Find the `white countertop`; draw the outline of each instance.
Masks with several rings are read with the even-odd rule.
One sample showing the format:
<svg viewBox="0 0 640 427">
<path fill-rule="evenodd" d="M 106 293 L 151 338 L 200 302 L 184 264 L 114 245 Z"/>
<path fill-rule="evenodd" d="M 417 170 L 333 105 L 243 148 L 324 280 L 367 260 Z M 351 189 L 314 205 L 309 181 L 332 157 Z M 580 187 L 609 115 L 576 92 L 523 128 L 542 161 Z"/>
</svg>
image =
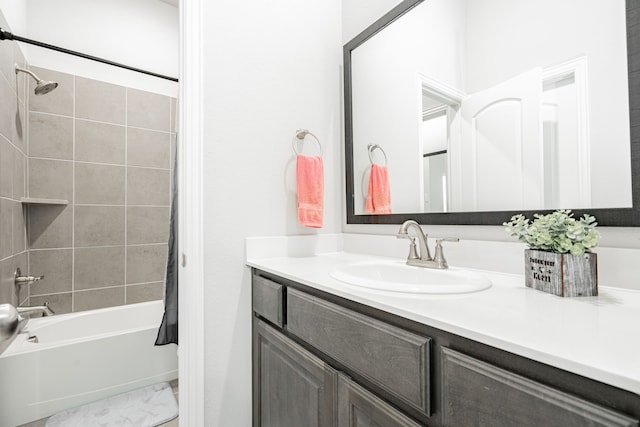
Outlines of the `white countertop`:
<svg viewBox="0 0 640 427">
<path fill-rule="evenodd" d="M 269 257 L 264 250 L 252 250 L 248 238 L 247 265 L 353 301 L 357 302 L 437 328 L 639 394 L 640 390 L 640 291 L 599 286 L 599 297 L 562 298 L 524 287 L 523 275 L 481 271 L 494 283 L 490 289 L 474 293 L 457 295 L 405 295 L 388 292 L 374 291 L 349 285 L 333 279 L 329 274 L 333 268 L 347 263 L 371 260 L 398 260 L 393 258 L 343 251 L 306 254 L 302 251 L 289 251 L 293 256 L 288 256 L 277 249 L 279 243 L 275 243 L 274 257 Z M 257 246 L 274 248 L 273 241 L 269 245 L 262 239 Z"/>
</svg>

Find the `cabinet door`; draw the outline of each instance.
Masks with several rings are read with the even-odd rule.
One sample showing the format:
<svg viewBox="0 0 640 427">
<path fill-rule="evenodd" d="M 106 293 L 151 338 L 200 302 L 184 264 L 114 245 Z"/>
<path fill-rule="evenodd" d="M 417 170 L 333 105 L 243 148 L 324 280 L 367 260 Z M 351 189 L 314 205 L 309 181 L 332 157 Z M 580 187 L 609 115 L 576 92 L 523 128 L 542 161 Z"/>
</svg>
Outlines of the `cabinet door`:
<svg viewBox="0 0 640 427">
<path fill-rule="evenodd" d="M 443 346 L 442 351 L 443 381 L 443 425 L 452 427 L 467 426 L 508 427 L 512 426 L 529 427 L 638 427 L 638 421 L 627 416 L 523 377 Z"/>
<path fill-rule="evenodd" d="M 338 381 L 338 427 L 418 427 L 421 425 L 406 416 L 402 413 L 345 376 L 340 373 Z"/>
<path fill-rule="evenodd" d="M 335 395 L 337 375 L 335 370 L 279 332 L 258 319 L 254 317 L 253 366 L 253 427 L 335 427 Z"/>
</svg>

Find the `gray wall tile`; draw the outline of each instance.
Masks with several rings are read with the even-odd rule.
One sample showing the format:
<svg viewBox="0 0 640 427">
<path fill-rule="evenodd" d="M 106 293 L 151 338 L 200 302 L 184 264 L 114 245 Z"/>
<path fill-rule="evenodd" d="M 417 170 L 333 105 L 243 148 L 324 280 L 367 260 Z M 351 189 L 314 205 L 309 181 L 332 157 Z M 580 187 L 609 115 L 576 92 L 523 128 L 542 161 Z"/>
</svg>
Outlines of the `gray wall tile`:
<svg viewBox="0 0 640 427">
<path fill-rule="evenodd" d="M 17 96 L 8 82 L 4 78 L 0 78 L 0 99 L 4 100 L 0 104 L 0 134 L 5 136 L 9 140 L 11 140 L 13 135 L 13 119 L 17 102 Z"/>
<path fill-rule="evenodd" d="M 6 197 L 11 198 L 13 191 L 13 179 L 14 147 L 4 138 L 0 136 L 0 197 Z"/>
<path fill-rule="evenodd" d="M 176 135 L 177 134 L 173 133 L 170 138 L 171 144 L 170 153 L 171 157 L 170 162 L 170 168 L 172 172 L 175 167 L 175 163 L 177 151 L 175 150 L 177 149 L 176 144 Z"/>
<path fill-rule="evenodd" d="M 72 75 L 38 67 L 29 67 L 39 78 L 45 80 L 56 81 L 59 85 L 55 90 L 45 95 L 38 96 L 33 93 L 36 85 L 34 79 L 28 77 L 28 86 L 29 110 L 63 115 L 72 116 L 73 111 L 74 78 Z"/>
<path fill-rule="evenodd" d="M 122 86 L 116 85 L 96 80 L 89 79 L 81 77 L 76 77 L 76 117 L 78 118 L 94 120 L 117 124 L 125 124 L 126 89 Z"/>
<path fill-rule="evenodd" d="M 70 117 L 32 112 L 29 115 L 29 155 L 33 157 L 43 157 L 55 159 L 73 160 L 73 119 Z"/>
<path fill-rule="evenodd" d="M 30 248 L 34 249 L 53 248 L 67 248 L 72 246 L 73 206 L 43 205 L 32 205 L 29 207 L 28 222 L 28 235 Z"/>
<path fill-rule="evenodd" d="M 13 130 L 12 141 L 15 146 L 23 152 L 26 153 L 27 151 L 27 135 L 26 131 L 27 127 L 27 118 L 26 109 L 23 103 L 19 101 L 19 103 L 14 110 L 13 125 Z"/>
<path fill-rule="evenodd" d="M 0 198 L 0 259 L 8 258 L 13 254 L 12 249 L 12 220 L 13 204 L 14 202 L 8 199 Z"/>
<path fill-rule="evenodd" d="M 35 282 L 30 285 L 30 296 L 57 293 L 68 292 L 72 290 L 72 249 L 51 249 L 49 250 L 34 250 L 29 252 L 29 274 L 35 276 L 45 276 L 42 280 Z"/>
<path fill-rule="evenodd" d="M 3 41 L 0 45 L 0 73 L 6 80 L 10 81 L 14 79 L 13 48 L 13 41 Z M 4 29 L 6 24 L 0 23 L 0 24 Z"/>
<path fill-rule="evenodd" d="M 152 245 L 128 246 L 127 249 L 126 280 L 127 284 L 152 282 L 165 280 L 164 279 L 168 248 L 166 244 Z"/>
<path fill-rule="evenodd" d="M 15 299 L 15 292 L 13 282 L 12 280 L 13 276 L 13 272 L 11 268 L 13 264 L 11 258 L 0 261 L 0 304 L 9 303 L 14 305 L 18 302 Z"/>
<path fill-rule="evenodd" d="M 127 89 L 127 122 L 128 126 L 138 127 L 157 130 L 170 131 L 170 97 L 162 95 L 135 89 Z"/>
<path fill-rule="evenodd" d="M 171 97 L 171 106 L 170 121 L 171 125 L 170 130 L 171 132 L 175 133 L 177 129 L 177 122 L 178 118 L 177 116 L 178 112 L 177 110 L 178 106 L 177 104 L 177 100 L 175 97 Z"/>
<path fill-rule="evenodd" d="M 13 245 L 13 253 L 16 254 L 27 250 L 26 239 L 26 209 L 18 200 L 13 203 L 12 233 Z"/>
<path fill-rule="evenodd" d="M 61 314 L 68 313 L 72 312 L 72 293 L 63 293 L 59 294 L 51 294 L 47 295 L 31 296 L 29 304 L 34 306 L 38 305 L 42 305 L 46 302 L 48 302 L 52 310 L 57 314 Z"/>
<path fill-rule="evenodd" d="M 15 255 L 11 258 L 9 272 L 10 276 L 9 279 L 14 289 L 15 293 L 15 303 L 20 304 L 27 300 L 28 300 L 29 292 L 28 294 L 29 287 L 25 285 L 16 287 L 13 281 L 14 273 L 19 267 L 23 273 L 28 270 L 28 259 L 27 252 L 23 252 Z"/>
<path fill-rule="evenodd" d="M 125 127 L 120 125 L 116 125 L 77 119 L 75 123 L 75 159 L 79 161 L 84 161 L 124 165 L 125 161 Z"/>
<path fill-rule="evenodd" d="M 26 179 L 25 181 L 26 173 L 26 157 L 20 150 L 14 150 L 13 173 L 13 198 L 17 200 L 25 196 L 26 192 Z"/>
<path fill-rule="evenodd" d="M 144 205 L 169 206 L 169 184 L 170 174 L 169 170 L 150 169 L 129 167 L 127 170 L 127 205 Z"/>
<path fill-rule="evenodd" d="M 27 268 L 25 234 L 20 235 L 21 205 L 15 199 L 23 196 L 67 199 L 71 204 L 65 207 L 33 205 L 28 208 L 29 234 L 27 239 L 33 250 L 33 268 L 40 266 L 51 273 L 44 272 L 45 280 L 33 284 L 31 303 L 36 304 L 50 298 L 58 307 L 57 312 L 77 311 L 162 298 L 168 236 L 170 179 L 174 142 L 176 100 L 168 97 L 33 67 L 33 71 L 44 79 L 58 81 L 61 85 L 48 95 L 36 97 L 31 93 L 34 85 L 23 73 L 6 86 L 5 91 L 28 96 L 32 112 L 25 121 L 24 103 L 19 101 L 6 108 L 5 121 L 12 173 L 0 182 L 8 182 L 6 191 L 12 217 L 11 226 L 5 227 L 11 236 L 9 255 L 16 250 L 25 250 L 23 271 Z M 29 127 L 31 158 L 26 157 L 26 127 Z M 24 287 L 19 299 L 28 299 L 29 285 Z"/>
<path fill-rule="evenodd" d="M 124 285 L 125 281 L 125 246 L 118 246 L 116 247 L 98 247 L 76 248 L 74 252 L 75 256 L 74 261 L 74 289 L 77 290 L 113 286 Z"/>
<path fill-rule="evenodd" d="M 75 167 L 75 191 L 74 200 L 76 204 L 98 204 L 121 205 L 125 203 L 125 166 L 95 164 L 76 162 Z"/>
<path fill-rule="evenodd" d="M 19 44 L 14 41 L 10 43 L 13 45 L 13 64 L 11 64 L 11 71 L 16 79 L 17 81 L 17 89 L 18 97 L 21 103 L 25 104 L 26 94 L 27 80 L 28 76 L 24 73 L 15 74 L 14 65 L 16 64 L 22 68 L 27 68 L 27 63 Z"/>
<path fill-rule="evenodd" d="M 69 161 L 58 160 L 36 159 L 30 158 L 28 162 L 28 182 L 29 189 L 28 193 L 29 197 L 38 198 L 62 199 L 73 202 L 73 163 Z"/>
<path fill-rule="evenodd" d="M 164 282 L 152 282 L 154 283 L 149 283 L 133 285 L 126 285 L 126 304 L 131 304 L 150 301 L 158 300 L 163 298 L 164 288 Z"/>
<path fill-rule="evenodd" d="M 134 244 L 165 243 L 168 241 L 169 231 L 170 207 L 139 207 L 129 206 L 127 209 L 127 244 Z"/>
<path fill-rule="evenodd" d="M 75 206 L 75 229 L 74 238 L 76 247 L 99 246 L 115 246 L 124 244 L 125 234 L 125 207 L 103 206 Z"/>
<path fill-rule="evenodd" d="M 127 164 L 131 166 L 139 166 L 159 168 L 169 168 L 170 158 L 170 134 L 165 132 L 134 128 L 127 128 Z"/>
<path fill-rule="evenodd" d="M 125 304 L 125 286 L 115 287 L 100 289 L 81 291 L 74 292 L 74 311 L 81 311 L 123 305 Z"/>
</svg>

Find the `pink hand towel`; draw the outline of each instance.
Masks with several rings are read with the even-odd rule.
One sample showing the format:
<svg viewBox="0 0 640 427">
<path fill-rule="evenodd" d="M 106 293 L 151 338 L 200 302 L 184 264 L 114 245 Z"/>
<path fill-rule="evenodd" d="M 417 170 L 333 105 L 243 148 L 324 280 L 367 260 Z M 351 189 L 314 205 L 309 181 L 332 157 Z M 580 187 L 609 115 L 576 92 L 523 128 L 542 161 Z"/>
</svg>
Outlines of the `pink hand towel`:
<svg viewBox="0 0 640 427">
<path fill-rule="evenodd" d="M 365 208 L 366 212 L 376 214 L 392 214 L 391 205 L 390 188 L 388 174 L 388 167 L 373 164 L 371 168 L 369 179 L 368 192 L 365 202 Z"/>
<path fill-rule="evenodd" d="M 321 228 L 323 224 L 323 212 L 324 180 L 322 156 L 311 157 L 302 155 L 297 155 L 296 168 L 296 181 L 298 200 L 298 218 L 301 225 L 314 228 Z"/>
</svg>

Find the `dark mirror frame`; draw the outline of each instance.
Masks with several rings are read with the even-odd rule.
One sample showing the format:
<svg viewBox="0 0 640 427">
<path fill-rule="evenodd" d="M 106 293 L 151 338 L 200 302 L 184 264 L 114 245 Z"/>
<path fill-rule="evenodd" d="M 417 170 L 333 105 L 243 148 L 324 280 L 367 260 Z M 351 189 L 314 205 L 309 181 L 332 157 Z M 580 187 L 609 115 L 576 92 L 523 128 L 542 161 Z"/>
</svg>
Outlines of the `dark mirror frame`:
<svg viewBox="0 0 640 427">
<path fill-rule="evenodd" d="M 514 214 L 521 213 L 530 218 L 536 213 L 547 213 L 552 211 L 493 211 L 437 213 L 407 213 L 380 215 L 355 215 L 354 177 L 353 162 L 352 95 L 351 74 L 351 52 L 360 45 L 423 1 L 424 0 L 405 0 L 345 45 L 343 49 L 344 60 L 345 144 L 346 195 L 347 224 L 399 224 L 408 219 L 414 219 L 422 224 L 445 225 L 500 225 L 511 218 Z M 640 226 L 640 0 L 626 0 L 626 14 L 630 124 L 630 149 L 632 180 L 632 208 L 580 209 L 573 210 L 577 218 L 586 213 L 596 216 L 600 226 Z"/>
</svg>

